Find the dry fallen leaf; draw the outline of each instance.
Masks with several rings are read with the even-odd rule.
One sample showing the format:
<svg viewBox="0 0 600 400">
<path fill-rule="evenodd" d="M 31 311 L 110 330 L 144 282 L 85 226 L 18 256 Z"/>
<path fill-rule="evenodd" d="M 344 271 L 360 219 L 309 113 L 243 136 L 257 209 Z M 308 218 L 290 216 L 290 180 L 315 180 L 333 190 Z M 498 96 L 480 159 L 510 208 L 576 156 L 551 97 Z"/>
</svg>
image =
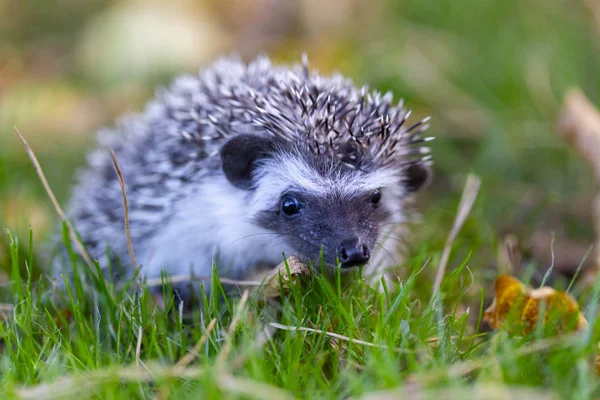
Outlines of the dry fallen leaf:
<svg viewBox="0 0 600 400">
<path fill-rule="evenodd" d="M 505 329 L 514 334 L 526 334 L 531 332 L 536 328 L 538 319 L 541 315 L 545 324 L 552 322 L 558 332 L 576 331 L 581 329 L 587 325 L 587 321 L 580 312 L 577 301 L 565 292 L 557 291 L 550 287 L 543 287 L 536 289 L 529 288 L 512 276 L 502 275 L 496 279 L 495 284 L 496 297 L 491 305 L 484 313 L 483 319 L 494 329 Z"/>
<path fill-rule="evenodd" d="M 301 277 L 309 277 L 311 274 L 310 268 L 295 256 L 291 256 L 275 268 L 267 273 L 262 280 L 263 284 L 255 290 L 266 298 L 278 298 L 281 294 L 280 282 L 284 291 L 288 291 L 290 288 L 292 283 L 297 281 Z M 285 264 L 289 267 L 289 274 Z"/>
<path fill-rule="evenodd" d="M 564 104 L 557 125 L 557 129 L 560 136 L 564 138 L 590 166 L 595 178 L 596 182 L 600 183 L 600 142 L 600 111 L 585 95 L 580 89 L 572 88 L 567 93 L 564 100 Z M 593 211 L 596 234 L 595 255 L 592 259 L 594 265 L 587 274 L 592 276 L 585 277 L 592 282 L 597 274 L 600 261 L 600 193 L 598 193 L 594 202 Z"/>
</svg>

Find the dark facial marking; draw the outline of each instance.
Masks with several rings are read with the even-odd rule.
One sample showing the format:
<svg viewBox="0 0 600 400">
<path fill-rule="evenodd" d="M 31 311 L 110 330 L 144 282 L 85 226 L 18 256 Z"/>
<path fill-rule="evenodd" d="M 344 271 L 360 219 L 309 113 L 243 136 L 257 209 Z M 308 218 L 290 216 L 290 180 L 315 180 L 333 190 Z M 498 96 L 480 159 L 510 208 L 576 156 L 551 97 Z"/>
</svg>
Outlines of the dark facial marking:
<svg viewBox="0 0 600 400">
<path fill-rule="evenodd" d="M 336 265 L 338 258 L 344 268 L 363 265 L 368 261 L 376 243 L 379 227 L 388 211 L 375 205 L 381 196 L 380 192 L 367 192 L 349 198 L 334 194 L 326 197 L 315 196 L 290 189 L 285 192 L 278 203 L 273 209 L 262 212 L 257 219 L 257 223 L 265 228 L 282 235 L 290 245 L 296 249 L 301 257 L 319 261 L 321 246 L 323 246 L 326 264 Z"/>
</svg>

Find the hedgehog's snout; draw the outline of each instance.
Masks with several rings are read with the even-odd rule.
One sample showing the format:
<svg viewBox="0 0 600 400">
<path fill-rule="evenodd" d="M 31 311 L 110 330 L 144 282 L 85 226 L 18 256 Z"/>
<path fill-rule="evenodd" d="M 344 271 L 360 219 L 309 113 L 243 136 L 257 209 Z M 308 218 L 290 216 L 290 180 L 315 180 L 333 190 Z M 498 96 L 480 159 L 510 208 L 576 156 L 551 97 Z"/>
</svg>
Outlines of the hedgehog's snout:
<svg viewBox="0 0 600 400">
<path fill-rule="evenodd" d="M 358 237 L 354 237 L 343 240 L 341 244 L 338 248 L 338 257 L 341 263 L 342 268 L 349 268 L 366 264 L 369 260 L 371 255 L 368 246 L 360 241 Z"/>
</svg>

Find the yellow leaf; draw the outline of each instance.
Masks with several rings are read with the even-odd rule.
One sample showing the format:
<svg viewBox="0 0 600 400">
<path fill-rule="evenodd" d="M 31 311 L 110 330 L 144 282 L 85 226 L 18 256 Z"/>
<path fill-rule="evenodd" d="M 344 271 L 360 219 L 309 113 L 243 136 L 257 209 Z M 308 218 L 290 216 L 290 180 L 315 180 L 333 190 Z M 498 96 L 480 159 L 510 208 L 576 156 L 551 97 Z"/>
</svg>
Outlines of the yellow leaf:
<svg viewBox="0 0 600 400">
<path fill-rule="evenodd" d="M 544 324 L 551 324 L 560 332 L 579 330 L 586 326 L 587 322 L 580 312 L 577 301 L 565 292 L 557 291 L 550 287 L 543 287 L 536 289 L 528 288 L 513 276 L 503 275 L 497 278 L 495 282 L 496 297 L 491 305 L 484 313 L 483 319 L 494 329 L 504 329 L 514 334 L 527 334 L 534 330 L 538 323 L 538 318 L 542 315 Z"/>
</svg>

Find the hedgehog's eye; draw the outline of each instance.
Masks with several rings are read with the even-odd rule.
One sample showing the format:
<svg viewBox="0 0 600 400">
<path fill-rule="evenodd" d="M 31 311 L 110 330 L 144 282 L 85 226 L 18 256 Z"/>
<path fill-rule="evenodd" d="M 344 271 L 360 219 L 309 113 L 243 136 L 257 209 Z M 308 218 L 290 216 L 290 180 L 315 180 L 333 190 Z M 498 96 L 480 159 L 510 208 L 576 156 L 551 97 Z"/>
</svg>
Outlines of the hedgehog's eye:
<svg viewBox="0 0 600 400">
<path fill-rule="evenodd" d="M 290 195 L 284 195 L 281 200 L 280 206 L 281 212 L 287 216 L 292 216 L 296 214 L 300 211 L 300 204 L 298 200 L 294 197 Z"/>
<path fill-rule="evenodd" d="M 371 195 L 371 202 L 375 205 L 376 205 L 380 202 L 381 198 L 381 192 L 379 189 L 375 189 Z"/>
</svg>

